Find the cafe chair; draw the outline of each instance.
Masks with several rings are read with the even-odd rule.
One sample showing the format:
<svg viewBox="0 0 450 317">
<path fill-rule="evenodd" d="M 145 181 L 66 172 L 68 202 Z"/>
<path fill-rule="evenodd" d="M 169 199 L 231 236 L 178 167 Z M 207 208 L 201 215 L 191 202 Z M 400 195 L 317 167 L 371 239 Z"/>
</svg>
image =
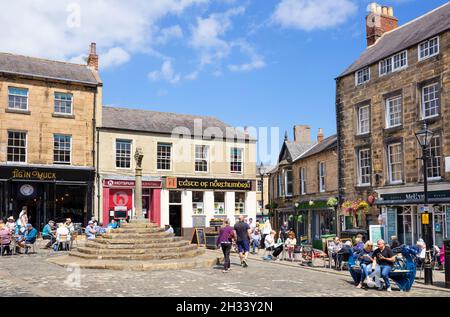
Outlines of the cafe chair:
<svg viewBox="0 0 450 317">
<path fill-rule="evenodd" d="M 70 249 L 70 240 L 68 237 L 68 235 L 60 235 L 59 237 L 59 241 L 57 238 L 57 244 L 56 251 L 62 250 L 69 251 Z"/>
</svg>

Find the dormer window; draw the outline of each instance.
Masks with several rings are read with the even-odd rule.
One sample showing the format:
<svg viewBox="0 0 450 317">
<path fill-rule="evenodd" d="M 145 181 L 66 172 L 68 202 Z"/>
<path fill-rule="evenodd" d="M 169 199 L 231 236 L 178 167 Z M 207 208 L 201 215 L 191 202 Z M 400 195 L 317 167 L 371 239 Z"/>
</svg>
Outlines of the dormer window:
<svg viewBox="0 0 450 317">
<path fill-rule="evenodd" d="M 435 37 L 431 39 L 419 44 L 418 48 L 419 60 L 420 61 L 429 58 L 438 54 L 439 54 L 439 37 Z"/>
<path fill-rule="evenodd" d="M 407 50 L 406 50 L 399 53 L 389 57 L 379 62 L 379 75 L 382 76 L 388 74 L 392 72 L 398 71 L 407 67 L 408 66 L 407 57 Z"/>
<path fill-rule="evenodd" d="M 356 78 L 356 86 L 361 85 L 369 81 L 370 79 L 370 68 L 368 67 L 366 67 L 362 69 L 358 71 L 357 71 L 355 76 Z"/>
</svg>

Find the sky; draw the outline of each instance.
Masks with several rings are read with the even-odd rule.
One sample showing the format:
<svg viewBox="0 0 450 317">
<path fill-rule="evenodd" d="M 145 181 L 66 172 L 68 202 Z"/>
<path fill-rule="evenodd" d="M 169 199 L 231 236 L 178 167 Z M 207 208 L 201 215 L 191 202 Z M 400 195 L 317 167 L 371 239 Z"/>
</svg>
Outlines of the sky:
<svg viewBox="0 0 450 317">
<path fill-rule="evenodd" d="M 365 33 L 365 18 L 370 0 L 102 0 L 0 0 L 1 6 L 0 51 L 79 63 L 84 63 L 91 42 L 96 42 L 100 60 L 100 75 L 104 85 L 103 104 L 107 105 L 199 115 L 214 116 L 235 127 L 279 127 L 279 133 L 269 134 L 280 142 L 263 152 L 272 153 L 270 160 L 276 157 L 286 130 L 291 140 L 293 124 L 310 124 L 313 140 L 321 127 L 326 137 L 336 132 L 335 113 L 335 78 L 363 52 L 366 46 Z M 380 5 L 394 6 L 394 13 L 401 25 L 447 2 L 442 0 L 379 0 Z M 270 159 L 266 155 L 261 155 L 263 162 Z"/>
</svg>

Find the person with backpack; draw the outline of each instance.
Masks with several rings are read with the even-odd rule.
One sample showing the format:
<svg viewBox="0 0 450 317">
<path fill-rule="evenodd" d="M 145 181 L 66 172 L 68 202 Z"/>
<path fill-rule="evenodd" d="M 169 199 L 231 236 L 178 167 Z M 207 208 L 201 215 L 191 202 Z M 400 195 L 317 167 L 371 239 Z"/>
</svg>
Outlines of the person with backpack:
<svg viewBox="0 0 450 317">
<path fill-rule="evenodd" d="M 230 226 L 230 222 L 227 218 L 225 221 L 224 219 L 224 226 L 220 229 L 218 238 L 216 244 L 218 247 L 220 246 L 223 252 L 224 256 L 224 268 L 223 273 L 227 273 L 231 270 L 230 265 L 230 255 L 233 241 L 237 239 L 236 238 L 233 227 Z"/>
</svg>

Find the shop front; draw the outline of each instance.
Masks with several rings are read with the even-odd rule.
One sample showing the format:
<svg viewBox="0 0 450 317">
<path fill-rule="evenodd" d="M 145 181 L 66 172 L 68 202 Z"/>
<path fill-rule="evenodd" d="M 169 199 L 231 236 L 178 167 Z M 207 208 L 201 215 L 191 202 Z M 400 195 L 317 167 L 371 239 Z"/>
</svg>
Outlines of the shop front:
<svg viewBox="0 0 450 317">
<path fill-rule="evenodd" d="M 228 218 L 233 225 L 240 215 L 256 219 L 256 185 L 254 180 L 213 179 L 185 178 L 167 177 L 165 180 L 165 187 L 161 196 L 161 216 L 164 224 L 170 224 L 177 235 L 189 237 L 194 228 L 200 228 L 209 227 L 211 219 L 224 219 Z"/>
<path fill-rule="evenodd" d="M 30 166 L 18 166 L 4 165 L 0 167 L 0 198 L 1 206 L 0 215 L 2 219 L 12 215 L 16 220 L 23 206 L 27 206 L 29 222 L 38 229 L 42 230 L 43 226 L 50 220 L 54 220 L 57 222 L 62 222 L 67 218 L 71 218 L 74 223 L 84 225 L 92 215 L 93 197 L 93 184 L 95 172 L 93 168 L 86 168 Z"/>
<path fill-rule="evenodd" d="M 103 222 L 106 226 L 112 219 L 118 220 L 132 218 L 134 214 L 134 199 L 135 181 L 131 179 L 103 178 Z M 161 225 L 160 206 L 160 199 L 162 180 L 144 180 L 142 182 L 142 205 L 144 217 L 151 222 Z"/>
<path fill-rule="evenodd" d="M 422 215 L 425 209 L 424 202 L 424 192 L 406 192 L 404 193 L 390 193 L 380 194 L 380 197 L 375 204 L 379 206 L 381 212 L 380 223 L 385 226 L 386 237 L 390 243 L 392 235 L 397 236 L 401 244 L 415 245 L 418 239 L 423 238 Z M 428 191 L 429 201 L 429 212 L 431 216 L 430 221 L 432 226 L 433 244 L 441 246 L 444 239 L 450 238 L 450 190 Z"/>
</svg>

